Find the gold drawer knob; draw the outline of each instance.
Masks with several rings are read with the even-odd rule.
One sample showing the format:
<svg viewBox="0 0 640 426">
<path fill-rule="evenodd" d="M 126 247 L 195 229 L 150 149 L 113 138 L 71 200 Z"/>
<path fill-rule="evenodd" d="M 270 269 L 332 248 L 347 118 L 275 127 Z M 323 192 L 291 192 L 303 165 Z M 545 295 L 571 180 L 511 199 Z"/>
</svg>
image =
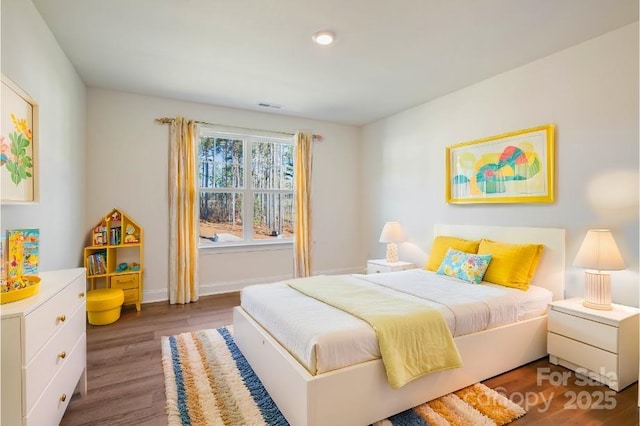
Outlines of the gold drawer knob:
<svg viewBox="0 0 640 426">
<path fill-rule="evenodd" d="M 66 320 L 66 315 L 62 314 L 64 315 L 57 316 L 59 317 L 57 319 L 61 322 L 65 322 Z"/>
<path fill-rule="evenodd" d="M 62 394 L 60 397 L 60 401 L 63 402 L 65 402 L 67 397 L 66 394 Z"/>
<path fill-rule="evenodd" d="M 77 296 L 80 298 L 81 298 L 85 297 L 85 293 L 83 292 L 82 292 Z"/>
<path fill-rule="evenodd" d="M 66 352 L 65 351 L 61 352 L 58 356 L 62 359 L 65 359 L 66 357 Z"/>
</svg>

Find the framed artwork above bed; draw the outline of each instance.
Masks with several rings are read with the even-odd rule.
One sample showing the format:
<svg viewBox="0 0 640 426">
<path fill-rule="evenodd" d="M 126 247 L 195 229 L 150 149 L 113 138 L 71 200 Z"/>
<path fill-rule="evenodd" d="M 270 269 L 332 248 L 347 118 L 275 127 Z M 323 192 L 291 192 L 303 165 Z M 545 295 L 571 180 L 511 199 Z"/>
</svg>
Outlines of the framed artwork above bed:
<svg viewBox="0 0 640 426">
<path fill-rule="evenodd" d="M 471 203 L 552 203 L 554 199 L 554 124 L 549 124 L 536 127 L 483 138 L 446 147 L 446 199 L 448 203 L 460 204 Z"/>
</svg>

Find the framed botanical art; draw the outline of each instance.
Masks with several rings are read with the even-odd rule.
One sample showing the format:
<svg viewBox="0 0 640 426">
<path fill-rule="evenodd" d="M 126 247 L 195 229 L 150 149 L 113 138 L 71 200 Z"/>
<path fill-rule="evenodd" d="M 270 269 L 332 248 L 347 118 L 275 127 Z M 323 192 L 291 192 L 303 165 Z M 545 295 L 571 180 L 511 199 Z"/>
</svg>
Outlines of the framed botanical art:
<svg viewBox="0 0 640 426">
<path fill-rule="evenodd" d="M 446 148 L 446 199 L 448 203 L 553 203 L 554 197 L 554 125 L 548 124 L 542 126 L 503 134 L 453 145 Z"/>
<path fill-rule="evenodd" d="M 5 204 L 23 204 L 36 203 L 38 199 L 37 141 L 38 133 L 38 105 L 32 98 L 3 74 L 1 81 L 0 136 L 0 203 Z"/>
</svg>

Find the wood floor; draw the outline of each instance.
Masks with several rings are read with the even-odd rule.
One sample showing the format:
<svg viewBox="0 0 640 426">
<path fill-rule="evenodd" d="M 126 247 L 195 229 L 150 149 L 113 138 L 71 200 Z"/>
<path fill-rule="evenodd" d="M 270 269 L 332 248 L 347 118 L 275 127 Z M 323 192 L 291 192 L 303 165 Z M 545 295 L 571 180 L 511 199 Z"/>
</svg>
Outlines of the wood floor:
<svg viewBox="0 0 640 426">
<path fill-rule="evenodd" d="M 88 394 L 84 399 L 74 394 L 61 424 L 67 426 L 96 425 L 137 425 L 159 426 L 166 425 L 164 379 L 161 363 L 160 337 L 205 328 L 213 328 L 232 323 L 232 307 L 239 304 L 239 295 L 235 294 L 202 297 L 197 303 L 186 305 L 172 305 L 162 302 L 143 305 L 140 313 L 132 307 L 125 307 L 117 323 L 105 326 L 87 326 Z M 524 417 L 512 423 L 513 426 L 530 425 L 638 425 L 638 387 L 637 382 L 617 394 L 598 384 L 588 384 L 568 370 L 552 365 L 544 358 L 512 371 L 485 381 L 486 385 L 499 391 L 526 408 L 528 412 Z"/>
</svg>

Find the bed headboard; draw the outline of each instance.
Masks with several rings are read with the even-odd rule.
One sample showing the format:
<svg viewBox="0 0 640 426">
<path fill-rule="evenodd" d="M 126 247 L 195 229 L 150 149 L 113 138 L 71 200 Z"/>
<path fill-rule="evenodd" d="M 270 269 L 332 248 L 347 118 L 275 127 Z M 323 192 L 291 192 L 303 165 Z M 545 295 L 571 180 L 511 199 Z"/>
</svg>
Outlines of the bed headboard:
<svg viewBox="0 0 640 426">
<path fill-rule="evenodd" d="M 439 235 L 454 236 L 467 239 L 478 239 L 485 238 L 500 242 L 519 244 L 529 243 L 544 244 L 542 256 L 531 284 L 549 289 L 553 294 L 553 300 L 564 299 L 565 281 L 565 230 L 557 228 L 527 227 L 490 226 L 470 225 L 457 225 L 435 224 L 434 229 L 434 237 Z"/>
</svg>

